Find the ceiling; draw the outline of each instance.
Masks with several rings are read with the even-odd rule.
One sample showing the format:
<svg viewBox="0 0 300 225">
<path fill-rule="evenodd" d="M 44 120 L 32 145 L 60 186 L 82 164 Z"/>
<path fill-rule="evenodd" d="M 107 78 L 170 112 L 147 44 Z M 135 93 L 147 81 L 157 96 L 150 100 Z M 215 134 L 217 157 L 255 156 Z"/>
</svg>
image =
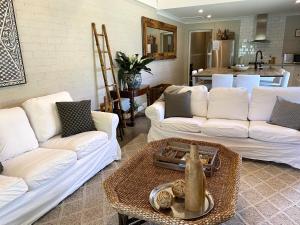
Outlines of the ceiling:
<svg viewBox="0 0 300 225">
<path fill-rule="evenodd" d="M 254 15 L 262 13 L 279 13 L 296 14 L 300 14 L 300 4 L 295 4 L 295 0 L 139 0 L 147 4 L 147 3 L 152 2 L 152 7 L 156 8 L 159 14 L 176 20 L 185 23 L 194 23 L 205 22 L 211 20 L 219 20 L 230 19 L 238 17 Z M 208 14 L 212 15 L 212 19 L 207 19 L 206 17 Z M 202 8 L 204 12 L 201 14 L 197 11 Z"/>
</svg>

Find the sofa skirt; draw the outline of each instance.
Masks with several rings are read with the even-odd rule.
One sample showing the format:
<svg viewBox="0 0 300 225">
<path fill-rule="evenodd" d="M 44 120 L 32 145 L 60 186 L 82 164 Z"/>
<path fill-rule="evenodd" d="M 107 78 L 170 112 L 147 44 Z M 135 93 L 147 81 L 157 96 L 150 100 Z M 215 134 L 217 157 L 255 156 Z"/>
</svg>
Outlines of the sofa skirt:
<svg viewBox="0 0 300 225">
<path fill-rule="evenodd" d="M 156 124 L 152 124 L 152 125 L 148 134 L 148 142 L 173 137 L 196 140 L 211 142 L 222 144 L 234 151 L 238 153 L 244 158 L 266 161 L 270 161 L 274 162 L 287 164 L 295 168 L 300 169 L 300 145 L 294 144 L 289 144 L 266 142 L 260 141 L 249 138 L 238 138 L 216 137 L 208 136 L 201 133 L 196 133 L 186 132 L 167 130 Z"/>
</svg>

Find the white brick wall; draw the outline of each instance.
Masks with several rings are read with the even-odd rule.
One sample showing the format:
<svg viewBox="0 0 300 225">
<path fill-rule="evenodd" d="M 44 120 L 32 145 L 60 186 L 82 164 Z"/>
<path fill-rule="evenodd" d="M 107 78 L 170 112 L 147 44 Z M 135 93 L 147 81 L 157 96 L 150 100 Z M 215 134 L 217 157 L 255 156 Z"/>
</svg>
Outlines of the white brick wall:
<svg viewBox="0 0 300 225">
<path fill-rule="evenodd" d="M 255 55 L 256 50 L 262 50 L 265 59 L 269 59 L 269 56 L 276 57 L 276 63 L 280 63 L 282 54 L 284 37 L 286 16 L 282 15 L 278 15 L 268 14 L 267 35 L 267 39 L 270 40 L 270 43 L 250 43 L 255 36 L 256 26 L 255 16 L 244 17 L 241 19 L 240 38 L 240 47 L 239 56 L 244 56 L 243 62 L 247 63 L 249 61 L 254 61 Z"/>
<path fill-rule="evenodd" d="M 75 99 L 92 99 L 94 107 L 96 107 L 97 96 L 94 65 L 93 44 L 91 29 L 91 22 L 96 22 L 99 28 L 102 23 L 106 24 L 113 52 L 119 50 L 133 54 L 142 52 L 141 16 L 166 20 L 163 18 L 158 18 L 154 9 L 134 0 L 40 0 L 25 1 L 21 0 L 15 0 L 14 4 L 26 75 L 28 84 L 24 85 L 4 88 L 0 88 L 0 108 L 16 105 L 29 98 L 65 90 L 69 91 Z M 174 60 L 152 62 L 153 76 L 143 75 L 143 83 L 155 85 L 164 82 L 179 83 L 183 82 L 182 29 L 182 25 L 167 20 L 166 21 L 178 26 L 178 58 Z"/>
</svg>

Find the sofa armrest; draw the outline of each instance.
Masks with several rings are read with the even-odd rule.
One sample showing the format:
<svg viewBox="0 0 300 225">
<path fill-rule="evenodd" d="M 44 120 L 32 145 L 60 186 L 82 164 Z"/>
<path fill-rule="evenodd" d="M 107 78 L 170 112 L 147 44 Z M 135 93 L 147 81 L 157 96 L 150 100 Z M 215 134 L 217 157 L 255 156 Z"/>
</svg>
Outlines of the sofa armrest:
<svg viewBox="0 0 300 225">
<path fill-rule="evenodd" d="M 157 101 L 150 106 L 146 108 L 145 113 L 147 117 L 152 121 L 150 122 L 159 122 L 163 120 L 164 119 L 165 109 L 165 102 L 163 101 Z"/>
<path fill-rule="evenodd" d="M 92 111 L 92 117 L 93 119 L 97 130 L 106 132 L 108 134 L 109 138 L 116 137 L 116 129 L 118 125 L 119 121 L 118 115 L 111 113 L 96 111 Z"/>
</svg>

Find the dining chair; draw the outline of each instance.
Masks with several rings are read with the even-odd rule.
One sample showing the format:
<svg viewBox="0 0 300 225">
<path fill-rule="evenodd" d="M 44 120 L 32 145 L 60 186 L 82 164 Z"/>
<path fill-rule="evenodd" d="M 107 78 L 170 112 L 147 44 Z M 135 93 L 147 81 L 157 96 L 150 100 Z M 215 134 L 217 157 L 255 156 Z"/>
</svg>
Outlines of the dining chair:
<svg viewBox="0 0 300 225">
<path fill-rule="evenodd" d="M 258 87 L 260 84 L 260 75 L 237 75 L 236 80 L 236 87 L 242 87 L 246 89 L 247 89 L 248 93 L 251 94 L 254 87 Z"/>
<path fill-rule="evenodd" d="M 223 87 L 227 87 L 229 88 L 233 86 L 233 74 L 213 74 L 212 77 L 212 88 Z"/>
<path fill-rule="evenodd" d="M 290 72 L 286 71 L 283 73 L 283 76 L 280 82 L 280 86 L 283 87 L 288 87 L 290 76 Z"/>
<path fill-rule="evenodd" d="M 282 77 L 275 77 L 272 82 L 268 82 L 262 81 L 260 82 L 260 86 L 275 87 L 288 87 L 290 76 L 290 72 L 286 71 L 284 71 Z"/>
</svg>

